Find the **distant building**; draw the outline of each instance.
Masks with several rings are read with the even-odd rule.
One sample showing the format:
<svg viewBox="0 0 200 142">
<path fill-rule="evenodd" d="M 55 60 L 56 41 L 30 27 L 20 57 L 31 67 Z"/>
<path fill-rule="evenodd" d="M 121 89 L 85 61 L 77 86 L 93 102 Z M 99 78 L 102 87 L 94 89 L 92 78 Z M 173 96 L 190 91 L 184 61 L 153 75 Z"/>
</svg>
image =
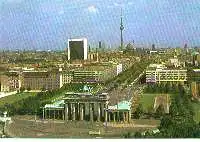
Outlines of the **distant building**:
<svg viewBox="0 0 200 142">
<path fill-rule="evenodd" d="M 178 61 L 180 60 L 175 56 L 174 58 L 170 58 L 168 61 L 168 66 L 176 68 L 181 67 L 185 67 L 185 62 Z"/>
<path fill-rule="evenodd" d="M 187 81 L 187 70 L 181 69 L 167 69 L 164 65 L 160 64 L 152 64 L 147 68 L 146 73 L 146 83 L 153 83 L 170 82 L 176 82 L 185 83 L 183 82 Z"/>
<path fill-rule="evenodd" d="M 62 76 L 62 80 L 63 84 L 72 83 L 102 83 L 111 78 L 116 76 L 117 75 L 121 72 L 123 71 L 122 64 L 106 63 L 98 65 L 91 66 L 93 65 L 85 66 L 73 69 L 67 71 L 63 71 Z"/>
<path fill-rule="evenodd" d="M 67 72 L 63 72 L 62 75 L 62 83 L 65 84 L 71 83 L 73 80 L 73 72 L 69 72 L 71 71 Z"/>
<path fill-rule="evenodd" d="M 86 38 L 83 38 L 79 39 L 68 39 L 68 60 L 87 60 L 88 56 L 87 58 L 88 54 L 87 44 L 87 40 Z"/>
<path fill-rule="evenodd" d="M 1 75 L 0 76 L 0 91 L 3 92 L 9 92 L 19 90 L 20 86 L 19 76 L 18 74 L 14 72 L 15 73 L 9 72 L 5 73 L 7 74 Z"/>
<path fill-rule="evenodd" d="M 200 97 L 200 69 L 193 69 L 191 74 L 190 72 L 190 80 L 191 90 L 192 96 L 196 98 L 196 97 Z"/>
<path fill-rule="evenodd" d="M 88 53 L 88 60 L 91 61 L 95 62 L 99 62 L 99 56 L 98 52 L 92 52 Z"/>
<path fill-rule="evenodd" d="M 159 51 L 153 50 L 151 52 L 150 50 L 150 55 L 155 54 L 159 53 L 157 52 Z"/>
<path fill-rule="evenodd" d="M 104 74 L 106 74 L 102 71 L 99 71 L 95 70 L 97 71 L 81 70 L 76 70 L 74 71 L 64 72 L 62 76 L 63 76 L 63 84 L 72 83 L 103 83 L 101 82 L 105 81 Z"/>
<path fill-rule="evenodd" d="M 103 81 L 101 80 L 102 72 L 100 71 L 85 71 L 77 70 L 79 71 L 74 71 L 73 73 L 74 77 L 73 78 L 73 82 L 82 83 L 99 83 Z"/>
<path fill-rule="evenodd" d="M 102 82 L 101 77 L 102 74 L 101 71 L 91 71 L 77 70 L 75 71 L 63 72 L 63 84 L 72 83 L 98 83 Z"/>
<path fill-rule="evenodd" d="M 192 54 L 192 62 L 194 66 L 198 66 L 200 63 L 200 56 L 199 52 L 193 51 Z"/>
<path fill-rule="evenodd" d="M 117 75 L 121 73 L 123 70 L 122 64 L 118 64 L 117 67 Z"/>
<path fill-rule="evenodd" d="M 61 75 L 62 70 L 58 69 L 54 70 L 48 70 L 50 71 L 44 70 L 35 70 L 31 69 L 21 68 L 22 69 L 15 70 L 11 70 L 2 75 L 0 75 L 0 80 L 1 92 L 8 92 L 20 90 L 21 87 L 27 90 L 29 89 L 32 90 L 42 90 L 40 89 L 51 90 L 61 88 L 63 84 L 62 81 L 62 73 Z"/>
<path fill-rule="evenodd" d="M 60 84 L 60 75 L 59 71 L 23 71 L 21 75 L 21 79 L 22 87 L 24 87 L 26 89 L 30 88 L 32 90 L 42 90 L 40 89 L 50 90 L 57 89 L 61 87 Z"/>
<path fill-rule="evenodd" d="M 9 92 L 10 90 L 9 77 L 5 75 L 1 75 L 0 78 L 0 83 L 1 87 L 0 85 L 1 89 L 0 91 L 3 92 Z"/>
</svg>

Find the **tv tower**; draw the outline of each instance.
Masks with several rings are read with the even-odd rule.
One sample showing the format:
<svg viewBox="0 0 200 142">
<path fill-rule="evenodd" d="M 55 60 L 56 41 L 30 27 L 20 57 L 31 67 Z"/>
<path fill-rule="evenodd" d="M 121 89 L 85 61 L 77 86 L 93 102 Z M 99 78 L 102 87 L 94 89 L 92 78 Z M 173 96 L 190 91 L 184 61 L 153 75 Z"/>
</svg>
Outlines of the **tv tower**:
<svg viewBox="0 0 200 142">
<path fill-rule="evenodd" d="M 122 52 L 123 48 L 123 31 L 124 29 L 122 15 L 122 8 L 121 10 L 121 20 L 120 24 L 121 38 L 121 44 L 120 49 Z"/>
</svg>

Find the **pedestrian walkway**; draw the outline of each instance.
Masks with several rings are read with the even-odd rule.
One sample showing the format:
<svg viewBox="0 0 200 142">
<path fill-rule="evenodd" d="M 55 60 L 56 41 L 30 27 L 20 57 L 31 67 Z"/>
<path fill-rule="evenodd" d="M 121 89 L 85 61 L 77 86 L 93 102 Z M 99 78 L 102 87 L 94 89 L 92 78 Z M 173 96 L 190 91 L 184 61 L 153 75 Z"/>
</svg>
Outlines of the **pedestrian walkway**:
<svg viewBox="0 0 200 142">
<path fill-rule="evenodd" d="M 13 91 L 15 92 L 4 93 L 6 92 L 0 92 L 0 98 L 2 98 L 8 96 L 13 95 L 17 93 L 17 91 Z"/>
<path fill-rule="evenodd" d="M 145 125 L 130 123 L 121 122 L 123 123 L 118 123 L 110 122 L 112 123 L 107 123 L 106 126 L 109 127 L 124 128 L 129 128 L 127 127 L 134 128 L 155 128 L 158 126 L 154 125 Z"/>
</svg>

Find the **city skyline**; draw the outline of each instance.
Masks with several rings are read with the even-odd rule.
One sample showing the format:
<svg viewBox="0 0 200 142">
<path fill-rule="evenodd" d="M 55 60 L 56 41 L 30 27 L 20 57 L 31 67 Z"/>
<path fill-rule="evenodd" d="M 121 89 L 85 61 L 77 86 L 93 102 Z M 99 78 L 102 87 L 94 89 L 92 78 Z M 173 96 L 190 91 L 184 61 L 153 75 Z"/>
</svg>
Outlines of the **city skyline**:
<svg viewBox="0 0 200 142">
<path fill-rule="evenodd" d="M 5 49 L 22 49 L 39 50 L 37 49 L 46 50 L 64 50 L 67 46 L 67 38 L 77 38 L 84 37 L 88 39 L 88 43 L 98 45 L 98 41 L 101 41 L 105 43 L 116 47 L 120 45 L 120 23 L 121 7 L 123 10 L 123 21 L 125 29 L 123 34 L 124 38 L 124 43 L 126 44 L 134 40 L 136 44 L 141 44 L 150 45 L 154 43 L 157 45 L 176 46 L 181 46 L 183 47 L 186 42 L 189 46 L 200 46 L 200 25 L 199 27 L 200 19 L 200 2 L 197 0 L 192 0 L 188 3 L 187 0 L 181 0 L 174 1 L 170 0 L 166 1 L 158 1 L 140 0 L 136 1 L 124 0 L 126 1 L 118 0 L 112 0 L 108 1 L 98 0 L 86 0 L 83 2 L 80 0 L 44 0 L 3 0 L 0 3 L 0 23 L 1 27 L 0 38 L 0 48 Z"/>
</svg>

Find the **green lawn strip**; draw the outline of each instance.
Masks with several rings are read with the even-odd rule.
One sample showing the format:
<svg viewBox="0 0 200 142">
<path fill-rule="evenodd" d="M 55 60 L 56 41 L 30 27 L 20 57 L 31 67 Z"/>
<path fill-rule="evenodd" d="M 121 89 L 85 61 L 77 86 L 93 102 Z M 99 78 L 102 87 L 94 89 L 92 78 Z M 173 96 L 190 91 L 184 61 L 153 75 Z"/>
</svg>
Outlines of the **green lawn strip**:
<svg viewBox="0 0 200 142">
<path fill-rule="evenodd" d="M 143 105 L 142 106 L 145 112 L 148 112 L 149 108 L 153 108 L 154 100 L 155 97 L 161 94 L 144 94 L 142 95 L 141 96 L 139 103 Z"/>
<path fill-rule="evenodd" d="M 194 119 L 196 122 L 200 122 L 200 103 L 192 103 L 194 110 L 195 116 L 194 114 Z"/>
<path fill-rule="evenodd" d="M 38 93 L 32 92 L 22 92 L 24 93 L 19 93 L 8 96 L 1 98 L 0 99 L 0 107 L 4 106 L 6 103 L 11 104 L 12 104 L 20 100 L 27 98 L 27 97 L 36 95 Z"/>
<path fill-rule="evenodd" d="M 141 95 L 139 103 L 142 104 L 143 108 L 145 112 L 149 112 L 147 111 L 151 108 L 153 108 L 154 104 L 154 100 L 156 96 L 162 95 L 160 92 L 159 94 L 157 93 L 153 94 L 143 94 Z M 173 95 L 171 94 L 167 94 L 171 96 Z M 165 92 L 164 94 L 166 94 Z"/>
</svg>

